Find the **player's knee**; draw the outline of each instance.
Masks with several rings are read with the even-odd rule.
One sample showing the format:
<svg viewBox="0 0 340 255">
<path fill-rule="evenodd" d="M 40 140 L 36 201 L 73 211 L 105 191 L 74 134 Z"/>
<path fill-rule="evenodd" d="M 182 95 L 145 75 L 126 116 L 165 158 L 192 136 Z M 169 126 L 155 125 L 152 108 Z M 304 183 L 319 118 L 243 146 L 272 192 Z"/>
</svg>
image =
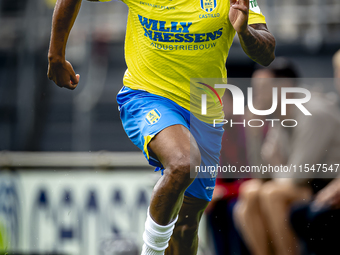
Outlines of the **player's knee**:
<svg viewBox="0 0 340 255">
<path fill-rule="evenodd" d="M 172 189 L 183 189 L 190 185 L 191 181 L 191 164 L 189 159 L 181 159 L 180 161 L 174 162 L 167 168 L 169 171 L 169 175 L 171 179 L 172 179 L 174 183 L 172 187 L 174 188 Z"/>
<path fill-rule="evenodd" d="M 177 154 L 172 160 L 167 167 L 169 171 L 168 173 L 175 182 L 181 187 L 185 188 L 190 185 L 196 176 L 197 173 L 195 171 L 195 166 L 200 165 L 200 155 L 195 155 L 191 153 L 186 154 L 182 153 L 177 153 Z"/>
</svg>

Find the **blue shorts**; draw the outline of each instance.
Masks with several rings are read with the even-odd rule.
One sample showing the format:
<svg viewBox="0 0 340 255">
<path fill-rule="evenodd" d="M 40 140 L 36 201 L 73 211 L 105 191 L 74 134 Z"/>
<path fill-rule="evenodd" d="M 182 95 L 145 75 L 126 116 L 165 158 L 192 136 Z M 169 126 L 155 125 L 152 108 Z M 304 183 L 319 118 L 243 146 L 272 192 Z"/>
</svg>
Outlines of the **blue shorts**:
<svg viewBox="0 0 340 255">
<path fill-rule="evenodd" d="M 215 127 L 211 124 L 204 123 L 193 116 L 190 112 L 169 99 L 140 90 L 133 90 L 127 87 L 123 87 L 117 95 L 117 100 L 123 127 L 128 136 L 137 147 L 142 150 L 150 165 L 157 167 L 156 170 L 164 169 L 162 164 L 155 158 L 150 155 L 148 145 L 152 138 L 162 130 L 170 126 L 179 124 L 188 128 L 195 139 L 198 145 L 201 155 L 201 166 L 218 166 L 223 132 L 222 124 Z M 216 179 L 216 173 L 203 172 L 201 171 L 185 192 L 186 196 L 202 199 L 207 201 L 211 201 Z"/>
</svg>

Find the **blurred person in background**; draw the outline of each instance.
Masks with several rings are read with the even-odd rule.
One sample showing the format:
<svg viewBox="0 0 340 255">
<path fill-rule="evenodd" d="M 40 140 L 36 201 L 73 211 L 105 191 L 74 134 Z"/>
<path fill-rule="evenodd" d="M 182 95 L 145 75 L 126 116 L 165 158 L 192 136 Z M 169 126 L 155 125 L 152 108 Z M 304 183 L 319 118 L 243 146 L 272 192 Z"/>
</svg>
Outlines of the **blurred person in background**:
<svg viewBox="0 0 340 255">
<path fill-rule="evenodd" d="M 259 179 L 253 179 L 246 182 L 241 185 L 240 190 L 239 200 L 234 210 L 234 216 L 237 226 L 253 255 L 279 254 L 280 255 L 293 253 L 296 246 L 289 233 L 283 233 L 284 231 L 277 232 L 277 229 L 272 230 L 273 222 L 270 221 L 268 209 L 263 205 L 275 206 L 273 200 L 263 200 L 263 195 L 268 191 L 267 187 L 273 182 L 267 180 L 275 176 L 267 175 Z M 277 126 L 271 127 L 264 137 L 262 131 L 258 131 L 263 139 L 262 143 L 259 142 L 255 143 L 251 141 L 254 136 L 255 140 L 259 136 L 247 135 L 247 144 L 256 144 L 251 147 L 247 147 L 247 151 L 252 150 L 252 154 L 248 153 L 248 155 L 257 155 L 249 158 L 257 158 L 257 161 L 253 160 L 250 164 L 269 164 L 276 165 L 285 164 L 287 160 L 286 158 L 288 135 L 284 132 L 280 132 L 281 128 Z M 262 102 L 264 109 L 269 109 L 272 101 L 271 96 L 272 87 L 278 87 L 278 107 L 270 119 L 282 119 L 281 112 L 281 100 L 280 88 L 285 87 L 296 87 L 296 82 L 295 80 L 298 76 L 295 66 L 288 59 L 279 58 L 267 69 L 273 74 L 269 79 L 254 81 L 253 84 L 261 83 L 266 83 L 267 89 L 270 93 L 266 97 L 266 104 Z M 309 197 L 309 190 L 304 188 L 291 189 L 291 201 L 305 199 Z M 283 208 L 279 208 L 283 210 L 274 213 L 281 215 L 289 212 Z M 249 128 L 248 134 L 254 133 L 256 128 Z M 278 143 L 276 139 L 278 132 L 282 137 Z M 282 235 L 284 235 L 284 242 L 281 242 Z M 271 78 L 282 78 L 277 80 Z M 275 234 L 280 232 L 280 236 Z M 275 136 L 275 142 L 272 141 Z M 256 118 L 261 118 L 257 115 Z M 286 116 L 284 118 L 291 118 Z"/>
<path fill-rule="evenodd" d="M 205 211 L 208 217 L 209 228 L 211 228 L 216 254 L 227 255 L 236 254 L 240 255 L 248 253 L 235 228 L 232 218 L 232 211 L 238 195 L 238 191 L 240 184 L 245 180 L 232 178 L 223 178 L 223 174 L 219 173 L 216 182 L 216 184 L 212 200 L 209 204 Z M 222 139 L 222 146 L 219 165 L 222 167 L 225 166 L 236 166 L 238 170 L 242 166 L 248 165 L 247 159 L 245 133 L 245 129 L 243 125 L 235 125 L 231 126 L 229 123 L 224 126 L 224 131 Z M 242 122 L 243 116 L 239 115 L 233 115 L 233 98 L 230 91 L 227 89 L 223 97 L 223 108 L 226 120 L 236 122 Z"/>
<path fill-rule="evenodd" d="M 340 50 L 338 50 L 333 57 L 333 66 L 334 70 L 335 86 L 339 98 L 340 92 Z M 338 101 L 340 105 L 340 100 L 338 100 Z"/>
<path fill-rule="evenodd" d="M 141 149 L 151 165 L 155 166 L 164 173 L 155 187 L 147 214 L 147 218 L 143 237 L 144 243 L 142 250 L 142 255 L 183 254 L 197 254 L 198 239 L 197 232 L 201 216 L 212 197 L 216 177 L 209 173 L 209 178 L 192 178 L 190 170 L 195 171 L 195 166 L 217 165 L 223 131 L 222 125 L 214 127 L 190 114 L 190 79 L 194 77 L 205 77 L 226 78 L 225 64 L 230 46 L 237 32 L 243 49 L 250 58 L 263 65 L 269 65 L 274 59 L 275 40 L 266 27 L 265 20 L 256 1 L 243 0 L 217 3 L 210 1 L 202 1 L 202 5 L 193 5 L 189 0 L 174 4 L 170 2 L 163 6 L 145 2 L 124 0 L 129 8 L 125 49 L 125 56 L 128 68 L 125 74 L 123 87 L 117 97 L 123 126 L 130 139 Z M 65 60 L 65 50 L 69 34 L 80 9 L 81 0 L 58 0 L 54 11 L 49 56 L 49 65 L 48 76 L 59 86 L 74 90 L 79 82 L 79 75 L 76 75 L 70 63 Z M 223 117 L 222 105 L 215 105 L 212 110 L 217 116 Z M 216 15 L 214 18 L 200 18 L 201 14 L 214 11 Z M 207 44 L 188 45 L 188 41 L 198 43 L 207 42 Z M 210 45 L 208 41 L 216 41 Z"/>
<path fill-rule="evenodd" d="M 268 68 L 264 68 L 260 67 L 253 73 L 252 78 L 251 84 L 253 88 L 253 100 L 254 108 L 261 110 L 265 110 L 270 108 L 272 104 L 272 80 L 275 76 L 274 72 Z M 269 122 L 265 122 L 265 123 L 262 127 L 254 128 L 246 125 L 245 130 L 246 137 L 247 157 L 249 165 L 261 165 L 263 162 L 259 148 L 261 148 L 269 128 Z M 247 121 L 251 119 L 259 119 L 264 120 L 270 116 L 260 116 L 253 113 L 247 108 L 245 113 L 245 117 Z M 276 63 L 281 60 L 278 58 L 274 61 Z M 254 185 L 256 185 L 255 182 L 254 180 Z"/>
<path fill-rule="evenodd" d="M 247 254 L 249 253 L 244 245 L 235 228 L 232 214 L 239 192 L 239 187 L 246 179 L 222 178 L 221 173 L 217 179 L 213 197 L 206 211 L 213 234 L 215 246 L 217 254 Z M 222 140 L 222 146 L 220 158 L 220 167 L 231 165 L 238 169 L 242 166 L 253 165 L 259 165 L 263 163 L 260 152 L 263 142 L 268 130 L 268 122 L 262 127 L 256 128 L 252 128 L 248 126 L 236 125 L 231 126 L 228 122 L 224 127 L 225 131 Z M 275 76 L 272 70 L 259 67 L 253 74 L 252 78 L 253 96 L 254 108 L 261 110 L 269 109 L 272 103 L 271 80 Z M 235 122 L 242 122 L 245 118 L 247 123 L 251 119 L 264 119 L 264 116 L 258 116 L 253 114 L 247 108 L 244 116 L 232 114 L 233 106 L 233 97 L 228 89 L 223 96 L 225 119 L 228 120 L 232 119 Z M 248 187 L 257 186 L 263 182 L 257 178 L 246 182 Z M 279 61 L 276 58 L 275 62 Z"/>
<path fill-rule="evenodd" d="M 340 254 L 340 249 L 338 245 L 338 232 L 340 228 L 340 175 L 338 169 L 338 176 L 326 186 L 320 190 L 320 187 L 315 191 L 316 195 L 312 202 L 294 206 L 291 212 L 290 220 L 293 227 L 303 246 L 306 254 L 324 255 L 322 254 L 333 255 Z M 335 78 L 334 83 L 338 96 L 337 104 L 332 107 L 340 109 L 340 56 L 340 49 L 333 57 L 334 76 Z M 328 143 L 335 143 L 339 138 L 338 132 L 340 128 L 340 115 L 337 116 L 333 116 L 338 118 L 337 126 L 332 127 L 335 129 L 330 135 L 333 141 Z M 333 147 L 333 152 L 340 155 L 340 145 L 338 144 L 337 151 Z M 338 160 L 337 163 L 340 163 L 340 156 L 338 156 Z M 327 129 L 322 132 L 329 132 Z"/>
<path fill-rule="evenodd" d="M 238 220 L 234 221 L 236 225 L 251 252 L 257 249 L 257 245 L 263 244 L 256 239 L 264 239 L 262 230 L 264 222 L 261 218 L 261 214 L 256 212 L 260 210 L 258 203 L 257 192 L 256 192 L 263 183 L 263 179 L 256 179 L 248 180 L 241 185 L 239 192 L 238 201 L 232 210 L 239 212 L 238 214 L 242 214 L 242 223 Z M 253 103 L 255 108 L 261 110 L 270 109 L 272 102 L 272 80 L 275 76 L 272 70 L 268 68 L 259 68 L 253 73 L 251 82 L 253 89 Z M 253 128 L 249 126 L 245 126 L 245 142 L 246 148 L 245 152 L 247 156 L 248 166 L 264 164 L 260 152 L 269 127 L 268 122 L 266 122 L 262 127 Z M 266 116 L 259 116 L 254 114 L 247 108 L 244 116 L 247 121 L 251 119 L 259 119 L 264 120 Z M 239 230 L 245 228 L 252 228 L 252 234 L 256 231 L 256 236 L 248 236 L 248 230 L 241 231 Z M 252 217 L 254 212 L 257 217 L 255 221 Z M 277 58 L 272 65 L 280 60 Z"/>
<path fill-rule="evenodd" d="M 340 79 L 340 50 L 338 51 L 337 51 L 333 57 L 333 64 L 334 72 L 334 76 L 336 79 Z M 340 94 L 340 84 L 336 84 L 336 88 L 339 94 Z"/>
<path fill-rule="evenodd" d="M 314 92 L 312 95 L 312 100 L 304 105 L 311 112 L 312 116 L 304 116 L 295 106 L 289 105 L 287 109 L 287 114 L 286 118 L 297 119 L 298 125 L 293 128 L 284 128 L 280 126 L 276 128 L 271 128 L 262 147 L 262 155 L 264 162 L 274 165 L 294 165 L 298 166 L 308 164 L 311 166 L 318 164 L 326 164 L 329 166 L 340 163 L 340 135 L 338 131 L 340 128 L 340 112 L 338 106 L 321 93 Z M 240 229 L 252 249 L 254 254 L 285 254 L 299 254 L 300 250 L 294 233 L 292 227 L 289 222 L 289 215 L 292 205 L 296 203 L 305 203 L 309 201 L 311 197 L 327 185 L 331 180 L 329 175 L 322 179 L 313 179 L 313 171 L 309 171 L 310 177 L 296 175 L 291 178 L 277 178 L 266 182 L 256 190 L 252 192 L 256 194 L 256 203 L 261 210 L 249 214 L 247 219 L 242 211 L 235 211 L 235 217 L 240 223 Z M 263 219 L 262 228 L 254 230 L 254 228 L 248 227 L 255 224 L 250 220 L 258 221 L 259 218 Z M 293 218 L 293 222 L 299 222 L 296 218 L 297 213 Z M 263 231 L 263 236 L 259 237 L 258 231 Z M 271 251 L 268 244 L 271 244 L 273 251 Z M 330 189 L 334 190 L 335 183 Z"/>
<path fill-rule="evenodd" d="M 340 128 L 340 111 L 338 105 L 325 94 L 318 92 L 312 92 L 312 99 L 304 105 L 313 116 L 305 116 L 290 104 L 287 110 L 287 117 L 296 119 L 298 123 L 297 127 L 289 129 L 289 128 L 270 129 L 274 132 L 269 136 L 262 149 L 264 160 L 269 163 L 275 164 L 275 159 L 282 159 L 277 161 L 284 165 L 303 166 L 307 163 L 310 168 L 319 164 L 334 168 L 340 163 L 340 133 L 338 132 Z M 320 174 L 313 174 L 317 171 L 310 171 L 302 176 L 298 174 L 294 174 L 288 179 L 275 179 L 262 186 L 260 197 L 260 203 L 268 223 L 268 230 L 272 237 L 276 254 L 298 254 L 299 250 L 298 243 L 294 233 L 292 227 L 289 223 L 289 213 L 293 204 L 300 203 L 306 203 L 311 199 L 312 195 L 317 193 L 327 185 L 335 176 L 334 171 Z"/>
</svg>

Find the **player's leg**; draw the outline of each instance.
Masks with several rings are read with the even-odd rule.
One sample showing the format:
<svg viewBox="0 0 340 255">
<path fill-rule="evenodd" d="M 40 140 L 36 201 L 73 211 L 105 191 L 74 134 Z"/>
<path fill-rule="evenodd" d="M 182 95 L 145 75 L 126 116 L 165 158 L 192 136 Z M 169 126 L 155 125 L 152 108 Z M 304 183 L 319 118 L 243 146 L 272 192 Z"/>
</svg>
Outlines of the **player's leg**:
<svg viewBox="0 0 340 255">
<path fill-rule="evenodd" d="M 203 171 L 198 171 L 196 178 L 186 190 L 183 203 L 180 211 L 178 220 L 169 244 L 169 246 L 165 254 L 168 255 L 180 255 L 184 254 L 189 255 L 196 255 L 198 247 L 198 229 L 201 217 L 204 211 L 212 197 L 216 179 L 217 172 Z M 221 147 L 221 141 L 224 130 L 223 130 L 222 125 L 214 125 L 203 122 L 192 115 L 190 117 L 190 131 L 198 146 L 201 157 L 201 162 L 200 166 L 203 169 L 218 165 L 219 159 L 219 154 Z M 191 147 L 191 154 L 193 152 Z M 195 165 L 196 167 L 200 165 Z"/>
<path fill-rule="evenodd" d="M 192 198 L 193 204 L 200 204 L 195 206 L 184 207 L 184 211 L 191 211 L 192 217 L 197 219 L 194 223 L 183 221 L 181 217 L 175 230 L 176 237 L 184 238 L 181 246 L 187 243 L 197 243 L 197 232 L 199 219 L 207 203 L 211 199 L 215 183 L 215 173 L 199 173 L 200 177 L 195 179 L 194 170 L 190 176 L 190 171 L 199 165 L 211 166 L 218 164 L 219 153 L 223 131 L 221 124 L 216 127 L 202 122 L 195 118 L 191 118 L 189 111 L 179 106 L 172 101 L 165 98 L 142 91 L 135 91 L 124 86 L 117 96 L 117 101 L 119 105 L 123 127 L 132 142 L 141 149 L 151 165 L 164 168 L 164 174 L 155 186 L 146 222 L 143 237 L 144 242 L 142 254 L 163 255 L 170 239 L 185 195 Z M 186 236 L 177 233 L 184 233 L 180 230 L 190 229 L 193 233 L 192 238 L 188 238 L 190 231 L 185 231 Z M 178 254 L 195 255 L 195 251 L 186 253 L 182 251 Z M 174 246 L 178 245 L 174 240 Z"/>
<path fill-rule="evenodd" d="M 185 191 L 194 179 L 190 177 L 190 173 L 191 167 L 200 166 L 200 153 L 197 145 L 187 128 L 181 125 L 173 125 L 159 132 L 149 144 L 149 148 L 165 168 L 164 173 L 154 188 L 151 199 L 149 213 L 143 238 L 144 244 L 142 254 L 163 254 L 165 248 L 170 239 L 175 222 L 174 222 L 179 212 L 182 205 Z M 192 208 L 191 216 L 197 218 L 198 216 L 205 207 L 207 203 L 205 201 L 203 206 L 197 206 L 197 208 Z M 193 237 L 181 240 L 189 243 L 181 243 L 184 247 L 194 242 L 197 234 L 191 236 Z M 178 223 L 182 224 L 182 228 L 186 228 L 190 225 L 185 225 L 181 219 Z M 198 221 L 196 226 L 194 226 L 193 232 L 197 233 Z M 186 254 L 188 255 L 196 253 L 185 253 L 181 252 L 180 254 Z M 177 227 L 175 231 L 177 234 Z"/>
<path fill-rule="evenodd" d="M 187 128 L 181 125 L 174 125 L 163 130 L 158 134 L 154 138 L 149 144 L 150 149 L 154 153 L 165 168 L 164 173 L 154 188 L 150 204 L 150 213 L 153 219 L 160 225 L 165 225 L 174 220 L 178 214 L 183 201 L 184 192 L 194 179 L 195 178 L 190 178 L 190 167 L 200 166 L 200 153 L 195 140 Z"/>
<path fill-rule="evenodd" d="M 172 236 L 165 254 L 166 255 L 188 254 L 189 255 L 193 254 L 197 254 L 198 244 L 198 228 L 200 220 L 205 209 L 209 202 L 201 199 L 184 196 L 184 200 L 180 211 L 178 220 Z"/>
</svg>

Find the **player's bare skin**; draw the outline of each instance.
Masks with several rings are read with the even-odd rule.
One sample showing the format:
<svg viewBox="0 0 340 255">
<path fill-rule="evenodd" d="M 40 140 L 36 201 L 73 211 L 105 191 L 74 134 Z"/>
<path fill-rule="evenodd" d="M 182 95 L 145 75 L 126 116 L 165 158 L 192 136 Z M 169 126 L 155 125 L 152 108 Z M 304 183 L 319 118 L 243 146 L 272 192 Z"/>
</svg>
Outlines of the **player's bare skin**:
<svg viewBox="0 0 340 255">
<path fill-rule="evenodd" d="M 276 44 L 274 36 L 270 33 L 266 25 L 267 24 L 256 24 L 248 25 L 249 7 L 249 0 L 231 0 L 230 3 L 229 19 L 234 28 L 238 34 L 240 41 L 242 47 L 245 53 L 253 60 L 258 63 L 262 65 L 267 66 L 275 59 L 275 44 Z"/>
<path fill-rule="evenodd" d="M 190 132 L 184 127 L 180 125 L 175 125 L 163 130 L 150 142 L 149 147 L 158 158 L 166 169 L 163 176 L 154 189 L 150 207 L 150 212 L 151 216 L 158 224 L 165 225 L 169 224 L 176 216 L 179 211 L 179 217 L 171 239 L 166 254 L 193 255 L 197 253 L 197 249 L 198 239 L 197 234 L 198 226 L 202 213 L 209 202 L 198 199 L 184 197 L 184 191 L 190 185 L 193 180 L 190 176 L 190 167 L 200 164 L 200 154 L 195 141 L 191 136 Z M 58 0 L 53 15 L 52 30 L 49 54 L 49 62 L 48 77 L 52 80 L 60 87 L 64 87 L 70 89 L 75 89 L 79 82 L 79 75 L 76 75 L 71 65 L 65 58 L 65 50 L 68 37 L 74 22 L 78 14 L 81 3 L 81 0 Z M 239 35 L 243 49 L 250 57 L 259 63 L 267 66 L 274 58 L 275 39 L 266 29 L 265 25 L 257 25 L 247 26 L 248 20 L 249 0 L 241 0 L 239 1 L 231 1 L 231 9 L 229 14 L 232 24 Z"/>
<path fill-rule="evenodd" d="M 194 179 L 190 178 L 190 173 L 191 167 L 199 166 L 201 161 L 201 156 L 195 140 L 191 135 L 190 131 L 185 127 L 181 125 L 173 125 L 163 130 L 149 143 L 149 147 L 165 168 L 164 174 L 156 185 L 151 199 L 150 210 L 152 217 L 159 225 L 166 225 L 170 222 L 175 219 L 179 212 L 183 199 L 185 189 L 189 186 Z"/>
<path fill-rule="evenodd" d="M 167 250 L 166 249 L 165 255 L 186 254 L 197 254 L 198 242 L 198 235 L 197 235 L 199 223 L 204 211 L 208 204 L 208 202 L 200 199 L 187 197 L 185 196 L 179 215 L 179 217 Z"/>
<path fill-rule="evenodd" d="M 55 7 L 53 15 L 52 27 L 49 51 L 48 56 L 49 63 L 48 70 L 47 74 L 49 79 L 54 81 L 60 88 L 64 87 L 72 90 L 76 88 L 79 82 L 80 76 L 75 74 L 75 72 L 70 62 L 65 59 L 65 54 L 66 46 L 69 34 L 78 14 L 81 4 L 82 0 L 58 0 Z"/>
<path fill-rule="evenodd" d="M 150 143 L 150 148 L 157 156 L 166 169 L 174 162 L 178 166 L 169 168 L 167 177 L 159 182 L 155 187 L 150 207 L 150 213 L 156 222 L 166 225 L 174 219 L 183 201 L 183 195 L 186 188 L 193 181 L 190 177 L 190 164 L 192 168 L 199 163 L 198 159 L 199 151 L 193 143 L 194 139 L 190 139 L 190 132 L 181 126 L 174 126 L 160 132 Z M 240 38 L 243 49 L 251 58 L 264 65 L 269 65 L 274 59 L 275 39 L 267 29 L 265 24 L 259 24 L 248 26 L 249 0 L 242 0 L 238 1 L 231 1 L 231 8 L 229 14 L 230 21 L 237 32 Z M 167 254 L 184 254 L 193 255 L 197 253 L 198 238 L 197 237 L 198 226 L 202 212 L 208 203 L 198 199 L 194 199 L 190 204 L 184 203 L 169 246 Z M 190 212 L 191 217 L 186 217 L 185 212 Z M 176 156 L 170 156 L 173 152 Z M 170 143 L 164 147 L 169 141 Z M 178 226 L 181 226 L 181 231 Z M 183 233 L 184 229 L 186 233 Z"/>
<path fill-rule="evenodd" d="M 179 217 L 169 246 L 166 252 L 167 255 L 178 254 L 196 254 L 198 245 L 197 231 L 200 219 L 204 210 L 208 204 L 208 202 L 200 199 L 185 197 L 184 192 L 194 179 L 190 177 L 190 169 L 200 165 L 201 157 L 197 144 L 188 129 L 181 125 L 175 125 L 167 128 L 162 131 L 150 142 L 149 147 L 161 162 L 165 169 L 163 175 L 155 186 L 151 200 L 150 207 L 150 213 L 152 217 L 158 224 L 165 225 L 174 220 L 179 212 Z"/>
</svg>

